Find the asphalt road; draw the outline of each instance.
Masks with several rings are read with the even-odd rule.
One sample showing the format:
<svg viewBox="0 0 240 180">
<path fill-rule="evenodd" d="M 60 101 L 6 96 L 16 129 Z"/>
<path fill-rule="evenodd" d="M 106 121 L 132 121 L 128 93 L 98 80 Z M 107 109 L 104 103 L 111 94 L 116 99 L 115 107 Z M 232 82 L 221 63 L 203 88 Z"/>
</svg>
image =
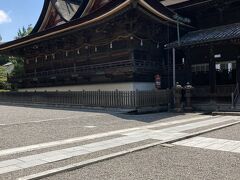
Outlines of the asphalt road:
<svg viewBox="0 0 240 180">
<path fill-rule="evenodd" d="M 65 109 L 39 108 L 8 106 L 0 105 L 0 152 L 7 150 L 11 151 L 11 148 L 15 148 L 43 143 L 55 142 L 72 138 L 80 138 L 84 136 L 97 135 L 94 139 L 87 140 L 65 144 L 29 151 L 25 150 L 21 152 L 8 155 L 0 155 L 0 164 L 5 161 L 53 151 L 95 143 L 128 136 L 125 134 L 119 133 L 102 137 L 98 137 L 98 133 L 107 133 L 119 130 L 154 125 L 146 129 L 146 134 L 167 129 L 166 134 L 171 134 L 175 132 L 186 133 L 194 132 L 226 123 L 234 122 L 235 120 L 231 118 L 227 120 L 223 117 L 214 117 L 214 118 L 196 113 L 181 114 L 169 113 L 162 113 L 139 115 L 130 115 L 122 112 L 112 111 L 98 111 Z M 54 180 L 60 179 L 109 180 L 120 180 L 171 179 L 177 180 L 194 179 L 217 179 L 239 179 L 240 175 L 240 153 L 235 153 L 181 146 L 177 145 L 170 148 L 159 146 L 145 150 L 91 165 L 72 171 L 59 174 L 45 179 Z M 0 179 L 6 180 L 10 180 L 51 169 L 60 167 L 109 154 L 126 150 L 133 147 L 137 147 L 160 140 L 148 138 L 146 140 L 115 147 L 80 156 L 70 158 L 27 168 L 7 173 L 0 174 Z M 224 139 L 240 141 L 239 137 L 240 125 L 236 125 L 231 127 L 205 134 L 200 136 L 220 139 Z M 207 120 L 214 121 L 214 123 L 201 126 Z M 158 126 L 158 123 L 166 123 L 166 125 Z M 199 126 L 194 128 L 192 124 Z M 4 170 L 0 168 L 0 173 Z M 196 119 L 198 118 L 207 118 L 205 119 Z M 187 127 L 188 130 L 183 130 Z"/>
<path fill-rule="evenodd" d="M 3 149 L 18 147 L 47 142 L 60 140 L 88 135 L 105 132 L 128 128 L 132 128 L 138 126 L 143 126 L 148 124 L 168 121 L 199 116 L 196 114 L 183 114 L 161 113 L 142 115 L 128 115 L 121 112 L 114 112 L 110 111 L 106 112 L 100 111 L 94 111 L 84 110 L 80 111 L 65 109 L 64 110 L 54 109 L 32 108 L 26 107 L 4 106 L 0 106 L 1 117 L 0 120 L 0 148 Z"/>
</svg>

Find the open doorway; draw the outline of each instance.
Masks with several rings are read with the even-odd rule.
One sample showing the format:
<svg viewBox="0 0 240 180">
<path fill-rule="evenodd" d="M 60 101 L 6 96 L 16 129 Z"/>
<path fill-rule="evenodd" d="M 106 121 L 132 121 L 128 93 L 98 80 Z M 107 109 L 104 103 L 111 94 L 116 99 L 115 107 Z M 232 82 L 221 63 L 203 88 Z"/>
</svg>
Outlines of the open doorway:
<svg viewBox="0 0 240 180">
<path fill-rule="evenodd" d="M 216 85 L 229 85 L 236 84 L 236 61 L 223 61 L 219 62 L 216 62 Z"/>
</svg>

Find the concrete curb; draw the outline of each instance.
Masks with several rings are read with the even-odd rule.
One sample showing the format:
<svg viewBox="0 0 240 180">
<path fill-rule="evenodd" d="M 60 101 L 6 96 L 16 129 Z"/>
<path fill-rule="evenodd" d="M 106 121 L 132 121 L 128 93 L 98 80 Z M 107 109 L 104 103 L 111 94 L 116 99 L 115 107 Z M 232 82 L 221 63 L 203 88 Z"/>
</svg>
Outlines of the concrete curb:
<svg viewBox="0 0 240 180">
<path fill-rule="evenodd" d="M 135 152 L 144 150 L 150 148 L 160 145 L 166 146 L 165 145 L 167 144 L 176 142 L 191 138 L 197 136 L 207 133 L 217 130 L 219 130 L 228 127 L 238 124 L 240 124 L 240 120 L 236 122 L 227 124 L 219 126 L 205 130 L 194 133 L 193 133 L 177 138 L 164 141 L 160 141 L 158 142 L 145 145 L 119 152 L 107 155 L 92 159 L 88 160 L 62 167 L 46 171 L 35 174 L 32 175 L 19 178 L 18 180 L 33 180 L 40 179 L 55 175 L 61 173 L 74 170 L 93 164 L 101 162 L 112 159 L 118 157 L 122 156 Z"/>
</svg>

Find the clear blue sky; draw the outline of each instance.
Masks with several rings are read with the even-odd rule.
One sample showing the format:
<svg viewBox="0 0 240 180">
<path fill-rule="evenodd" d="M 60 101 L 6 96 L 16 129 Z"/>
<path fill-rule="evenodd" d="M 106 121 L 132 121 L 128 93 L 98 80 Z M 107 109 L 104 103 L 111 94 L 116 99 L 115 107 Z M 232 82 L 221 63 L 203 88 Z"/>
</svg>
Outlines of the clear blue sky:
<svg viewBox="0 0 240 180">
<path fill-rule="evenodd" d="M 13 40 L 14 38 L 17 34 L 18 29 L 24 26 L 26 27 L 30 24 L 35 25 L 40 15 L 43 5 L 44 0 L 0 0 L 0 36 L 1 34 L 3 40 L 1 41 L 5 42 Z"/>
</svg>

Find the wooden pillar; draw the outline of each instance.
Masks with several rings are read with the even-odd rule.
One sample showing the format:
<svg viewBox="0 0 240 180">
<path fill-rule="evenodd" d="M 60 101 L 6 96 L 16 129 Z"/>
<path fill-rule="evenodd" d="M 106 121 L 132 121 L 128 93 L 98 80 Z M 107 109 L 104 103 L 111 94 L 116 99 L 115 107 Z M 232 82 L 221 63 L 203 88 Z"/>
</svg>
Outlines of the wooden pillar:
<svg viewBox="0 0 240 180">
<path fill-rule="evenodd" d="M 172 61 L 173 59 L 172 63 L 173 67 L 172 65 L 173 71 L 173 87 L 177 86 L 176 85 L 176 69 L 175 65 L 176 61 L 176 52 L 175 48 L 172 48 Z"/>
<path fill-rule="evenodd" d="M 240 86 L 240 49 L 239 47 L 238 54 L 236 61 L 236 84 L 237 82 Z"/>
<path fill-rule="evenodd" d="M 212 47 L 211 45 L 210 50 L 209 66 L 209 79 L 210 91 L 211 93 L 215 93 L 216 91 L 216 61 L 214 57 L 213 45 Z"/>
</svg>

